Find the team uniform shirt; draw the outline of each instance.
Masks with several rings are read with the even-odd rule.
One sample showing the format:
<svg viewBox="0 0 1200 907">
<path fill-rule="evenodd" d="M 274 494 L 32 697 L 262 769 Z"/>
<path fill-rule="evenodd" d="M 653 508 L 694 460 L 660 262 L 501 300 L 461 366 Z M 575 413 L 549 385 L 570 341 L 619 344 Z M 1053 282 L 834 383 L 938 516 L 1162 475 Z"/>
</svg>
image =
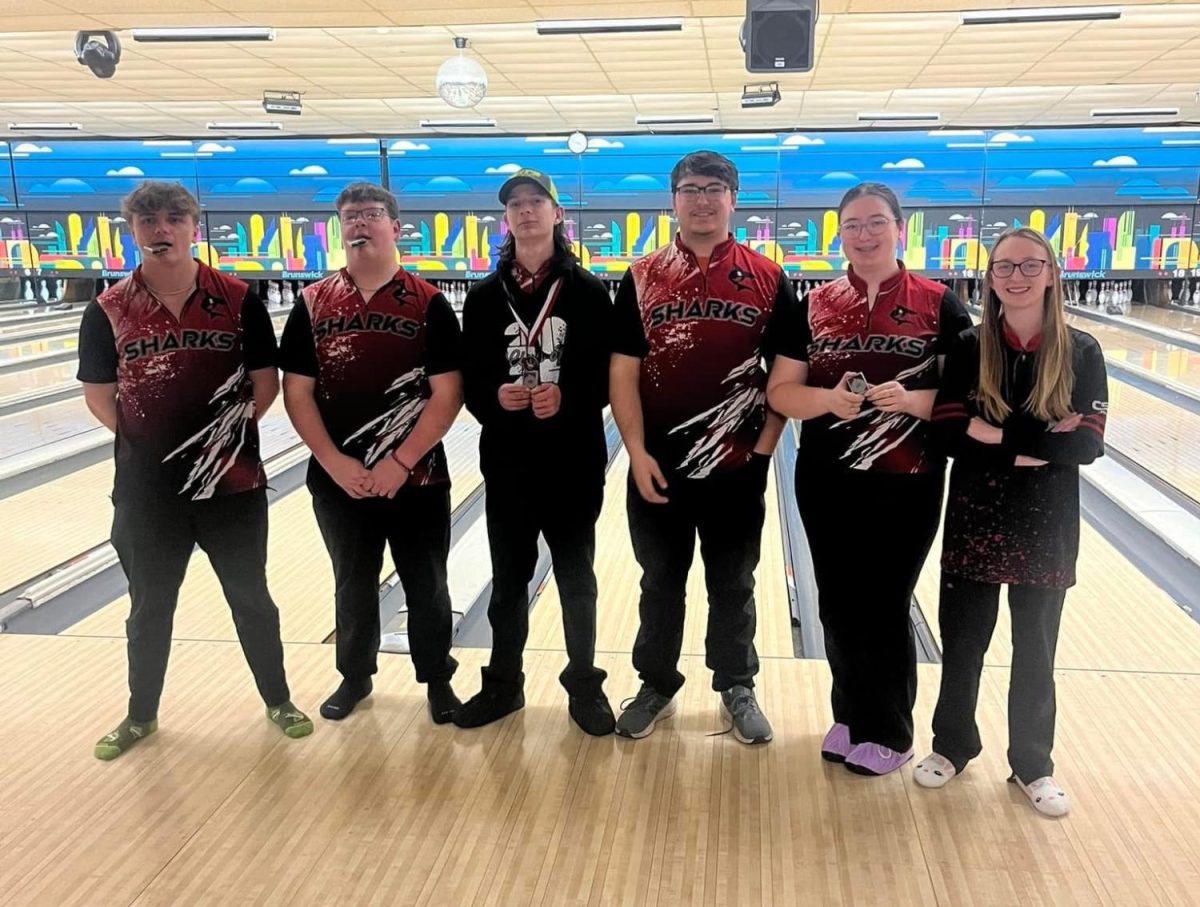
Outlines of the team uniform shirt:
<svg viewBox="0 0 1200 907">
<path fill-rule="evenodd" d="M 267 482 L 261 459 L 250 371 L 276 366 L 277 350 L 273 326 L 262 302 L 244 282 L 198 263 L 197 287 L 177 318 L 146 288 L 141 267 L 90 302 L 81 321 L 78 380 L 86 383 L 117 384 L 116 494 L 149 493 L 199 500 L 257 489 Z"/>
<path fill-rule="evenodd" d="M 978 442 L 966 435 L 971 417 L 984 418 L 976 402 L 980 361 L 978 327 L 965 331 L 950 349 L 931 424 L 933 440 L 953 458 L 943 534 L 942 571 L 980 582 L 1066 588 L 1074 584 L 1079 542 L 1079 467 L 1103 455 L 1107 407 L 1107 379 L 1102 349 L 1092 336 L 1069 327 L 1074 375 L 1070 409 L 1084 417 L 1074 431 L 1056 432 L 1024 409 L 1036 377 L 1038 337 L 1026 347 L 1005 327 L 1004 370 L 1001 395 L 1012 411 L 1002 426 L 1004 439 L 997 445 Z M 1015 457 L 1021 454 L 1048 462 L 1041 467 L 1015 466 Z"/>
<path fill-rule="evenodd" d="M 325 427 L 339 451 L 372 467 L 399 447 L 410 434 L 432 393 L 429 377 L 459 369 L 460 331 L 456 316 L 443 295 L 432 285 L 402 270 L 365 301 L 346 269 L 341 271 L 305 288 L 285 327 L 281 350 L 282 370 L 316 379 L 315 399 Z M 449 481 L 445 452 L 440 441 L 413 468 L 406 484 L 430 485 Z"/>
<path fill-rule="evenodd" d="M 664 469 L 686 478 L 703 478 L 746 465 L 766 421 L 764 358 L 796 355 L 796 351 L 780 345 L 788 340 L 779 327 L 787 310 L 797 307 L 795 294 L 780 265 L 729 238 L 715 248 L 704 264 L 677 237 L 674 242 L 633 263 L 623 280 L 615 301 L 614 352 L 641 358 L 640 387 L 646 449 Z"/>
<path fill-rule="evenodd" d="M 901 264 L 899 272 L 880 285 L 874 305 L 868 309 L 866 284 L 851 268 L 845 276 L 810 291 L 800 305 L 796 325 L 788 325 L 788 333 L 797 337 L 801 355 L 795 357 L 808 363 L 808 386 L 827 388 L 837 387 L 846 372 L 861 372 L 871 386 L 896 380 L 909 391 L 937 389 L 939 383 L 937 358 L 971 322 L 965 308 L 952 291 L 935 282 L 911 274 Z M 915 474 L 935 472 L 944 468 L 944 459 L 927 445 L 927 423 L 911 414 L 882 412 L 865 400 L 859 415 L 846 421 L 831 413 L 803 422 L 799 453 L 806 467 L 868 471 L 881 474 Z"/>
</svg>

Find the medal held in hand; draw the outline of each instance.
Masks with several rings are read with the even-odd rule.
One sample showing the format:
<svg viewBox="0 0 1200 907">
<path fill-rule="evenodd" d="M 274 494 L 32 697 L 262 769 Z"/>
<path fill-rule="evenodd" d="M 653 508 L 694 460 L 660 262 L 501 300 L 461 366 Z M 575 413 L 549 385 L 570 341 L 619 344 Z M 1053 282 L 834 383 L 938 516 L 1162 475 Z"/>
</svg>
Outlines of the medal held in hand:
<svg viewBox="0 0 1200 907">
<path fill-rule="evenodd" d="M 849 376 L 847 383 L 847 389 L 852 393 L 859 395 L 865 395 L 870 386 L 862 372 L 858 372 Z"/>
<path fill-rule="evenodd" d="M 508 305 L 517 325 L 519 342 L 524 344 L 523 351 L 520 356 L 521 380 L 522 385 L 528 388 L 537 387 L 541 382 L 541 356 L 538 346 L 540 337 L 554 307 L 562 282 L 560 277 L 551 285 L 544 304 L 537 318 L 531 326 L 527 325 L 516 310 L 510 294 L 508 300 Z M 509 293 L 507 284 L 502 282 L 505 292 Z"/>
<path fill-rule="evenodd" d="M 532 347 L 527 347 L 521 359 L 522 379 L 523 386 L 533 389 L 540 384 L 540 362 L 536 351 Z"/>
</svg>

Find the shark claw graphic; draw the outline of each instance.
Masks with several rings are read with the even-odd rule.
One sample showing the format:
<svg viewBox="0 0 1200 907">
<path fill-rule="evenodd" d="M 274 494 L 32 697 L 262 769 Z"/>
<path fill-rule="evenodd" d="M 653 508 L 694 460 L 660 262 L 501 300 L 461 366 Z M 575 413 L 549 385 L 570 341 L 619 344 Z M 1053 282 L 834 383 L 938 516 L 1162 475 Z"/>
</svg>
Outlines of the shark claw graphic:
<svg viewBox="0 0 1200 907">
<path fill-rule="evenodd" d="M 870 470 L 879 459 L 900 445 L 922 422 L 914 416 L 903 412 L 887 413 L 872 407 L 861 412 L 852 419 L 833 422 L 835 428 L 850 426 L 857 422 L 865 425 L 848 445 L 841 459 L 850 461 L 850 468 L 858 470 Z M 902 382 L 936 366 L 934 356 L 897 374 L 893 380 Z"/>
<path fill-rule="evenodd" d="M 233 466 L 246 443 L 250 428 L 253 424 L 254 406 L 253 396 L 248 391 L 248 382 L 244 367 L 240 366 L 214 393 L 210 402 L 216 406 L 217 414 L 214 419 L 164 458 L 164 463 L 176 457 L 194 457 L 192 467 L 179 493 L 195 500 L 212 498 L 221 479 Z"/>
<path fill-rule="evenodd" d="M 765 399 L 765 390 L 758 386 L 761 373 L 759 358 L 756 354 L 731 370 L 721 383 L 733 385 L 733 391 L 718 404 L 671 429 L 670 434 L 689 434 L 691 429 L 699 429 L 699 433 L 680 465 L 680 472 L 691 478 L 704 478 L 711 474 L 729 453 L 731 440 L 748 422 L 758 419 Z"/>
<path fill-rule="evenodd" d="M 418 367 L 398 377 L 388 388 L 386 392 L 391 406 L 386 412 L 367 423 L 345 439 L 347 445 L 356 440 L 365 440 L 370 443 L 363 458 L 364 465 L 370 468 L 405 438 L 415 424 L 427 402 L 424 367 Z"/>
</svg>

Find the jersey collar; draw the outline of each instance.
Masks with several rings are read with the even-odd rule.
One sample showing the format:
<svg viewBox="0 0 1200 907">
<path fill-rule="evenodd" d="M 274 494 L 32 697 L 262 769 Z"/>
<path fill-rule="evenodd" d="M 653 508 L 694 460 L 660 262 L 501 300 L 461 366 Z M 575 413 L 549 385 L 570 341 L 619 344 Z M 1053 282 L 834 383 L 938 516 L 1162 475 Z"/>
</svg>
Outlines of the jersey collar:
<svg viewBox="0 0 1200 907">
<path fill-rule="evenodd" d="M 1004 319 L 1001 319 L 1004 339 L 1007 345 L 1015 351 L 1026 353 L 1035 352 L 1040 346 L 1042 338 L 1040 332 L 1032 336 L 1027 344 L 1022 344 L 1021 340 Z"/>
<path fill-rule="evenodd" d="M 893 291 L 906 279 L 907 272 L 904 263 L 897 258 L 898 272 L 882 283 L 879 288 L 878 293 L 880 295 Z M 852 286 L 862 295 L 867 295 L 867 284 L 854 270 L 853 266 L 849 265 L 847 273 L 848 279 Z"/>
<path fill-rule="evenodd" d="M 727 238 L 715 246 L 709 256 L 710 264 L 724 257 L 732 251 L 737 244 L 732 234 L 727 234 Z M 697 256 L 683 241 L 681 235 L 677 233 L 674 240 L 674 244 L 677 250 L 681 251 L 693 261 L 697 261 Z"/>
</svg>

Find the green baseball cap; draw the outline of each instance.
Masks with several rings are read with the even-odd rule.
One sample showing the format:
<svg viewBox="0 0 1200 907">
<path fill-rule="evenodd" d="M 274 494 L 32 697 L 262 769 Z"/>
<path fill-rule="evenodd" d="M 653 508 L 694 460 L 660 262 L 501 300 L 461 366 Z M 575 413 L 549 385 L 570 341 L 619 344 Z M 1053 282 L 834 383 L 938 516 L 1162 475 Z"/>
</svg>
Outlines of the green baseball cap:
<svg viewBox="0 0 1200 907">
<path fill-rule="evenodd" d="M 531 183 L 542 189 L 555 204 L 559 205 L 558 193 L 551 177 L 543 172 L 529 168 L 522 168 L 514 173 L 504 182 L 499 191 L 499 199 L 502 204 L 506 204 L 511 193 L 515 187 L 523 183 Z"/>
</svg>

